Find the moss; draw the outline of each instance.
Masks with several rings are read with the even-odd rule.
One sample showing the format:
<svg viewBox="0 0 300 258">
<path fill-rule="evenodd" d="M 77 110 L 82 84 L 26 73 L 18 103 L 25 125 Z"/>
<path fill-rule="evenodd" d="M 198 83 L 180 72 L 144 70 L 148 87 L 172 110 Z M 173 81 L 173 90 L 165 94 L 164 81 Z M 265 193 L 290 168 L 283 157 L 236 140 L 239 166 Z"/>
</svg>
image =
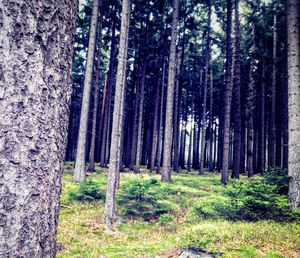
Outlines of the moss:
<svg viewBox="0 0 300 258">
<path fill-rule="evenodd" d="M 191 220 L 189 216 L 191 212 L 193 204 L 200 202 L 202 198 L 213 200 L 217 200 L 223 192 L 223 187 L 219 182 L 219 174 L 209 174 L 199 177 L 196 172 L 190 174 L 178 175 L 173 175 L 173 184 L 163 184 L 156 192 L 158 199 L 171 206 L 172 210 L 159 221 L 144 221 L 138 218 L 116 225 L 114 233 L 108 233 L 105 229 L 102 219 L 104 205 L 102 201 L 88 202 L 75 201 L 66 203 L 69 189 L 76 188 L 76 184 L 72 182 L 72 173 L 68 170 L 63 179 L 62 201 L 68 207 L 63 207 L 60 212 L 58 235 L 58 242 L 63 244 L 65 248 L 58 252 L 57 257 L 154 257 L 164 251 L 191 245 L 201 247 L 211 251 L 224 251 L 224 258 L 249 257 L 264 257 L 268 258 L 291 257 L 300 257 L 299 241 L 300 224 L 296 222 L 276 222 L 272 221 L 240 222 L 221 220 L 203 219 Z M 126 173 L 121 173 L 121 186 L 133 179 L 144 179 L 155 178 L 159 180 L 159 176 L 146 174 L 138 175 Z M 90 174 L 89 177 L 98 182 L 101 188 L 105 188 L 107 178 L 105 170 L 99 173 Z M 162 223 L 167 218 L 172 218 L 172 222 Z"/>
</svg>

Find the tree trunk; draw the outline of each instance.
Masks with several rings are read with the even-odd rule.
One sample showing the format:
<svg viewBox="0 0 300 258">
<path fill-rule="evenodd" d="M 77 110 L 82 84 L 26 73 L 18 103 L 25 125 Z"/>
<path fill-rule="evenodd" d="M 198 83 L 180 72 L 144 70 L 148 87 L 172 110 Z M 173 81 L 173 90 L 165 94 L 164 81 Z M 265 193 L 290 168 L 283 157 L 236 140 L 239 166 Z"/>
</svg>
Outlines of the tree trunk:
<svg viewBox="0 0 300 258">
<path fill-rule="evenodd" d="M 252 177 L 253 175 L 253 165 L 254 145 L 254 133 L 253 116 L 254 116 L 253 112 L 255 103 L 254 100 L 254 82 L 255 84 L 254 75 L 254 68 L 255 60 L 253 56 L 253 54 L 255 50 L 255 32 L 256 28 L 254 23 L 252 23 L 252 51 L 252 55 L 250 63 L 249 87 L 248 92 L 248 104 L 247 102 L 248 108 L 248 120 L 247 134 L 248 132 L 247 139 L 247 157 L 248 173 L 248 177 Z"/>
<path fill-rule="evenodd" d="M 213 71 L 211 66 L 210 73 L 210 97 L 209 116 L 209 171 L 212 172 L 214 171 L 213 158 L 213 90 L 214 92 L 213 85 Z"/>
<path fill-rule="evenodd" d="M 273 32 L 273 69 L 272 78 L 271 99 L 271 110 L 270 123 L 269 150 L 269 166 L 275 166 L 276 154 L 276 126 L 275 122 L 276 112 L 276 81 L 277 73 L 276 69 L 277 51 L 277 17 L 278 16 L 274 15 Z"/>
<path fill-rule="evenodd" d="M 163 134 L 163 117 L 164 101 L 165 83 L 165 61 L 163 61 L 162 79 L 161 86 L 160 106 L 160 114 L 159 123 L 158 138 L 157 149 L 156 160 L 157 166 L 156 173 L 158 174 L 160 173 L 161 165 L 162 150 Z"/>
<path fill-rule="evenodd" d="M 115 201 L 116 187 L 119 170 L 119 165 L 120 139 L 121 134 L 120 130 L 120 126 L 122 114 L 122 109 L 124 100 L 125 90 L 124 79 L 123 77 L 126 72 L 126 67 L 128 48 L 128 40 L 130 17 L 130 11 L 131 0 L 123 0 L 122 5 L 121 25 L 120 36 L 120 47 L 118 59 L 118 63 L 116 85 L 116 89 L 114 109 L 113 115 L 112 134 L 112 139 L 110 151 L 109 171 L 107 188 L 105 206 L 104 215 L 104 219 L 107 226 L 109 230 L 112 230 L 112 224 L 115 217 Z"/>
<path fill-rule="evenodd" d="M 163 162 L 162 179 L 161 177 L 162 182 L 171 182 L 171 164 L 172 142 L 172 137 L 173 117 L 174 95 L 174 91 L 175 75 L 176 67 L 175 63 L 176 55 L 177 27 L 179 16 L 179 0 L 173 0 L 173 10 L 172 31 L 171 36 L 170 51 L 168 77 L 167 99 L 166 106 L 165 130 L 164 139 Z"/>
<path fill-rule="evenodd" d="M 226 34 L 226 83 L 225 100 L 224 123 L 223 142 L 222 165 L 222 174 L 221 181 L 223 184 L 227 184 L 228 180 L 229 153 L 229 144 L 230 122 L 231 109 L 232 93 L 232 78 L 231 74 L 232 62 L 231 36 L 232 26 L 232 0 L 227 0 L 227 20 L 226 25 L 227 23 Z"/>
<path fill-rule="evenodd" d="M 235 21 L 234 25 L 235 31 L 234 36 L 235 34 L 234 43 L 234 70 L 233 72 L 234 76 L 233 80 L 234 94 L 234 105 L 235 109 L 234 116 L 234 136 L 233 163 L 233 167 L 232 178 L 238 179 L 240 171 L 240 158 L 234 158 L 241 156 L 241 95 L 241 74 L 240 51 L 240 29 L 239 6 L 239 0 L 234 0 L 235 10 Z"/>
<path fill-rule="evenodd" d="M 0 132 L 0 257 L 56 257 L 56 238 L 61 187 L 61 180 L 66 147 L 70 96 L 71 98 L 71 64 L 77 5 L 77 1 L 41 2 L 37 5 L 30 1 L 19 0 L 15 2 L 0 1 L 0 36 L 1 40 L 0 61 L 0 111 L 1 115 Z"/>
<path fill-rule="evenodd" d="M 263 58 L 262 70 L 262 74 L 261 93 L 261 99 L 260 103 L 261 105 L 260 112 L 261 110 L 260 123 L 260 146 L 259 150 L 260 162 L 259 167 L 259 171 L 263 176 L 265 169 L 265 157 L 266 153 L 265 140 L 265 97 L 266 93 L 265 70 L 265 61 Z"/>
<path fill-rule="evenodd" d="M 93 7 L 90 28 L 89 42 L 87 60 L 83 93 L 82 102 L 80 121 L 78 140 L 77 145 L 76 160 L 74 172 L 74 181 L 83 181 L 86 177 L 85 165 L 86 153 L 86 145 L 88 124 L 89 110 L 90 103 L 91 87 L 93 73 L 95 50 L 97 34 L 97 27 L 99 11 L 99 0 L 93 0 Z"/>
<path fill-rule="evenodd" d="M 300 54 L 299 43 L 300 39 L 299 37 L 300 33 L 299 28 L 300 5 L 298 0 L 287 0 L 287 20 L 288 42 L 288 94 L 289 98 L 288 102 L 289 106 L 289 154 L 288 165 L 289 175 L 291 178 L 289 188 L 289 199 L 294 209 L 300 207 L 300 141 L 299 143 L 300 135 L 300 122 L 299 118 L 300 110 Z"/>
<path fill-rule="evenodd" d="M 140 173 L 140 168 L 142 149 L 142 137 L 143 137 L 142 133 L 143 121 L 144 101 L 145 82 L 146 74 L 146 63 L 147 62 L 143 61 L 141 78 L 140 85 L 139 99 L 138 118 L 138 122 L 137 139 L 136 156 L 135 160 L 134 173 Z M 145 58 L 147 57 L 142 57 Z"/>
<path fill-rule="evenodd" d="M 97 56 L 96 61 L 95 67 L 94 94 L 94 99 L 93 108 L 92 113 L 93 111 L 92 125 L 91 142 L 89 156 L 89 162 L 88 171 L 91 172 L 95 172 L 95 157 L 96 137 L 97 116 L 98 113 L 99 95 L 100 82 L 99 84 L 100 70 L 101 62 L 102 58 L 101 54 L 102 46 L 101 41 L 102 43 L 102 34 L 101 36 L 102 30 L 102 21 L 99 17 L 98 34 L 98 48 L 96 56 Z"/>
</svg>

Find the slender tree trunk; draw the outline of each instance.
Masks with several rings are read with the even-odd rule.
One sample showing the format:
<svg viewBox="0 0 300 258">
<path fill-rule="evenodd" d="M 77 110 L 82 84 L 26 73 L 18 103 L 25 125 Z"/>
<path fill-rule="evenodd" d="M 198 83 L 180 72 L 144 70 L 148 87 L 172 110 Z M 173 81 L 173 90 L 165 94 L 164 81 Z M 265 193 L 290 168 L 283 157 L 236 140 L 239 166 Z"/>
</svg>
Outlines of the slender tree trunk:
<svg viewBox="0 0 300 258">
<path fill-rule="evenodd" d="M 270 123 L 269 150 L 269 166 L 275 166 L 276 154 L 276 125 L 275 121 L 276 111 L 276 85 L 277 79 L 276 81 L 277 73 L 276 69 L 277 51 L 277 17 L 278 16 L 274 15 L 273 32 L 273 69 L 272 78 L 271 99 L 271 110 Z"/>
<path fill-rule="evenodd" d="M 234 0 L 235 10 L 235 21 L 234 26 L 235 30 L 234 49 L 234 70 L 233 72 L 234 76 L 233 80 L 234 94 L 234 105 L 235 109 L 234 116 L 234 136 L 233 163 L 233 167 L 232 178 L 239 179 L 240 167 L 240 158 L 234 158 L 241 156 L 241 95 L 241 75 L 240 52 L 240 29 L 239 6 L 239 0 Z"/>
<path fill-rule="evenodd" d="M 180 80 L 181 79 L 177 78 L 175 83 L 175 87 L 174 108 L 174 154 L 173 169 L 175 172 L 179 172 L 179 159 L 180 132 L 180 84 Z M 182 60 L 184 53 L 184 46 L 183 44 L 181 54 L 178 55 L 177 60 L 177 77 L 180 75 L 182 67 L 183 60 Z"/>
<path fill-rule="evenodd" d="M 162 151 L 163 133 L 163 117 L 164 101 L 165 83 L 165 61 L 163 61 L 162 79 L 161 86 L 160 106 L 160 110 L 159 127 L 158 136 L 159 134 L 157 149 L 157 153 L 156 158 L 157 168 L 156 173 L 158 174 L 160 173 L 161 165 Z"/>
<path fill-rule="evenodd" d="M 93 112 L 92 125 L 91 142 L 89 156 L 89 162 L 88 171 L 91 172 L 95 172 L 95 157 L 96 137 L 97 115 L 98 114 L 99 94 L 100 82 L 99 84 L 100 70 L 101 62 L 102 58 L 101 55 L 102 43 L 101 45 L 102 39 L 102 34 L 101 36 L 102 30 L 102 21 L 101 16 L 99 13 L 98 38 L 98 48 L 96 56 L 97 56 L 96 61 L 95 67 L 94 94 Z"/>
<path fill-rule="evenodd" d="M 211 66 L 210 73 L 210 97 L 209 116 L 209 154 L 209 171 L 212 172 L 214 171 L 213 160 L 213 93 L 214 89 L 213 84 L 213 71 Z"/>
<path fill-rule="evenodd" d="M 85 75 L 84 87 L 83 94 L 81 111 L 79 132 L 77 146 L 76 160 L 74 172 L 74 181 L 83 181 L 86 177 L 85 165 L 86 153 L 86 145 L 88 124 L 89 110 L 90 103 L 91 87 L 93 73 L 95 50 L 97 34 L 97 27 L 99 11 L 99 0 L 93 0 L 93 7 L 90 28 L 89 42 L 87 60 Z"/>
<path fill-rule="evenodd" d="M 232 20 L 232 0 L 227 0 L 227 20 L 226 25 L 227 23 L 226 34 L 226 83 L 225 100 L 224 123 L 223 142 L 222 165 L 222 174 L 221 181 L 223 184 L 227 184 L 228 180 L 229 153 L 229 144 L 230 122 L 231 109 L 232 93 L 232 78 L 231 74 L 232 64 L 232 53 L 231 42 Z"/>
<path fill-rule="evenodd" d="M 262 176 L 263 175 L 265 170 L 265 157 L 266 153 L 265 140 L 265 97 L 266 93 L 265 70 L 265 60 L 263 59 L 262 69 L 262 73 L 261 94 L 261 103 L 260 101 L 261 107 L 261 112 L 260 121 L 261 126 L 260 129 L 260 146 L 259 150 L 260 160 L 260 165 L 259 169 Z"/>
<path fill-rule="evenodd" d="M 189 141 L 188 158 L 188 162 L 187 169 L 189 173 L 191 170 L 192 157 L 192 153 L 193 137 L 194 137 L 193 132 L 193 123 L 194 119 L 193 116 L 194 104 L 192 104 L 192 111 L 190 125 L 190 130 Z"/>
<path fill-rule="evenodd" d="M 174 105 L 174 92 L 175 74 L 176 68 L 175 64 L 176 54 L 177 28 L 178 21 L 179 17 L 179 0 L 173 0 L 173 15 L 172 28 L 170 48 L 169 68 L 168 73 L 169 74 L 168 79 L 167 97 L 166 110 L 165 129 L 163 159 L 162 182 L 171 182 L 171 164 L 172 142 L 173 107 Z"/>
<path fill-rule="evenodd" d="M 142 149 L 142 131 L 143 121 L 144 101 L 145 82 L 146 72 L 146 63 L 147 62 L 143 61 L 142 73 L 141 77 L 140 86 L 140 90 L 139 94 L 140 96 L 139 100 L 138 117 L 138 121 L 137 140 L 137 145 L 136 156 L 135 160 L 134 173 L 140 173 L 140 168 Z"/>
<path fill-rule="evenodd" d="M 0 111 L 1 115 L 0 130 L 0 257 L 56 257 L 56 238 L 61 187 L 61 180 L 66 147 L 70 96 L 71 98 L 71 68 L 73 40 L 77 7 L 77 1 L 65 1 L 42 3 L 36 5 L 29 1 L 20 0 L 15 2 L 0 1 L 0 36 L 1 40 L 0 61 Z"/>
<path fill-rule="evenodd" d="M 104 219 L 107 226 L 109 230 L 112 230 L 112 224 L 115 217 L 115 202 L 116 186 L 118 177 L 119 169 L 119 161 L 120 136 L 122 132 L 120 132 L 120 126 L 122 114 L 122 108 L 124 100 L 125 88 L 123 75 L 126 74 L 126 67 L 128 48 L 128 40 L 130 17 L 130 11 L 131 0 L 123 0 L 122 5 L 121 25 L 120 36 L 120 48 L 119 52 L 118 61 L 117 75 L 115 100 L 113 116 L 112 135 L 112 141 L 111 145 L 110 156 L 108 182 L 106 196 L 104 215 Z"/>
<path fill-rule="evenodd" d="M 252 177 L 253 175 L 253 166 L 254 146 L 254 127 L 253 116 L 254 116 L 253 112 L 255 103 L 254 98 L 254 82 L 255 84 L 254 75 L 254 66 L 255 60 L 253 56 L 251 57 L 250 66 L 249 84 L 248 95 L 248 124 L 247 149 L 247 157 L 248 173 L 248 177 Z M 252 50 L 252 56 L 255 50 L 255 32 L 256 28 L 254 23 L 252 23 L 252 43 L 253 41 Z"/>
<path fill-rule="evenodd" d="M 288 102 L 289 106 L 289 154 L 288 165 L 289 175 L 291 178 L 289 188 L 289 199 L 294 209 L 300 207 L 300 141 L 299 143 L 300 135 L 300 122 L 299 118 L 300 110 L 300 51 L 299 47 L 300 35 L 299 27 L 300 11 L 300 4 L 298 0 L 287 0 L 287 20 L 288 42 L 288 94 L 289 98 Z"/>
</svg>

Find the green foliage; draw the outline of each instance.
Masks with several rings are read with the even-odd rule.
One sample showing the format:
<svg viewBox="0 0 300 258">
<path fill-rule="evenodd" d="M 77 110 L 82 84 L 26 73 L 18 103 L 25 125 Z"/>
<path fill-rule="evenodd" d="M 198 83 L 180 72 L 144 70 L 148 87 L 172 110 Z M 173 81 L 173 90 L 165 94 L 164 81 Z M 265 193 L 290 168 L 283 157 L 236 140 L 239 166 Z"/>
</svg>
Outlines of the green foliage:
<svg viewBox="0 0 300 258">
<path fill-rule="evenodd" d="M 104 200 L 105 196 L 104 191 L 100 189 L 100 184 L 96 181 L 92 179 L 86 179 L 86 180 L 79 184 L 79 187 L 70 189 L 68 192 L 68 196 L 70 200 L 83 201 L 89 201 Z"/>
<path fill-rule="evenodd" d="M 265 181 L 266 183 L 271 185 L 276 186 L 276 192 L 280 194 L 287 195 L 288 193 L 289 182 L 290 178 L 289 178 L 287 170 L 284 170 L 280 168 L 276 167 L 272 167 L 268 168 L 264 176 Z"/>
<path fill-rule="evenodd" d="M 197 217 L 218 219 L 216 218 L 223 218 L 231 220 L 239 220 L 256 221 L 262 219 L 267 219 L 282 220 L 295 218 L 290 211 L 290 205 L 288 202 L 286 197 L 276 193 L 276 186 L 267 184 L 263 179 L 254 179 L 247 181 L 233 181 L 223 190 L 223 196 L 216 196 L 212 199 L 210 195 L 201 199 L 192 207 L 192 214 Z"/>
<path fill-rule="evenodd" d="M 161 201 L 161 197 L 159 189 L 162 187 L 160 183 L 157 179 L 151 178 L 153 179 L 142 180 L 144 179 L 134 179 L 129 181 L 123 185 L 121 193 L 118 199 L 118 204 L 120 205 L 123 215 L 131 217 L 140 217 L 146 220 L 155 219 L 159 217 L 159 215 L 167 213 L 171 208 L 169 204 Z"/>
<path fill-rule="evenodd" d="M 174 216 L 173 216 L 169 214 L 163 214 L 159 217 L 158 222 L 160 226 L 165 226 L 170 224 L 174 222 L 175 219 Z"/>
</svg>

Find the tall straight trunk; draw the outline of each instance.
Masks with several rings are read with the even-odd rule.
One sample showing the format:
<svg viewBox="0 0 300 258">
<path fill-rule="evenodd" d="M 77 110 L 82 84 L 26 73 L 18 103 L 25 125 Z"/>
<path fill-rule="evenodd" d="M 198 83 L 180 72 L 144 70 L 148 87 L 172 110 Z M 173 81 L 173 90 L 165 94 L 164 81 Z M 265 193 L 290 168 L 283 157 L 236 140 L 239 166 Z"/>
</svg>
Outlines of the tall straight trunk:
<svg viewBox="0 0 300 258">
<path fill-rule="evenodd" d="M 277 73 L 276 69 L 277 51 L 277 17 L 278 16 L 274 15 L 273 26 L 273 67 L 272 78 L 271 99 L 271 110 L 270 123 L 269 150 L 269 166 L 275 166 L 276 154 L 276 125 L 275 121 L 276 113 L 276 85 L 277 79 L 276 81 Z"/>
<path fill-rule="evenodd" d="M 128 39 L 130 18 L 130 14 L 131 8 L 130 9 L 131 1 L 129 0 L 123 0 L 122 5 L 121 25 L 120 36 L 120 47 L 118 59 L 118 63 L 116 83 L 115 100 L 113 115 L 112 134 L 112 139 L 110 151 L 109 171 L 107 188 L 105 205 L 104 214 L 104 220 L 109 230 L 112 230 L 112 224 L 115 218 L 115 198 L 117 182 L 119 170 L 119 166 L 120 138 L 122 132 L 120 132 L 120 126 L 122 114 L 122 109 L 124 100 L 125 90 L 125 85 L 123 76 L 126 74 L 126 67 L 128 48 Z"/>
<path fill-rule="evenodd" d="M 260 141 L 259 154 L 260 158 L 259 171 L 263 176 L 265 169 L 265 155 L 266 150 L 265 143 L 265 106 L 266 90 L 266 86 L 265 77 L 266 79 L 265 72 L 265 59 L 263 59 L 262 70 L 262 74 L 261 93 L 261 98 L 260 105 L 261 105 L 260 109 L 261 113 L 260 120 Z"/>
<path fill-rule="evenodd" d="M 113 21 L 112 28 L 111 43 L 109 63 L 109 69 L 106 78 L 104 94 L 103 99 L 103 104 L 102 108 L 101 115 L 102 128 L 100 137 L 102 138 L 101 141 L 101 148 L 100 165 L 103 167 L 107 167 L 108 157 L 107 159 L 109 152 L 109 136 L 111 120 L 111 109 L 112 87 L 113 77 L 115 65 L 115 48 L 116 44 L 115 31 L 115 24 Z"/>
<path fill-rule="evenodd" d="M 140 85 L 139 80 L 139 72 L 140 68 L 138 64 L 136 69 L 137 75 L 137 79 L 135 83 L 135 99 L 134 110 L 133 129 L 133 134 L 131 146 L 131 156 L 130 169 L 133 170 L 134 170 L 134 166 L 136 161 L 137 141 L 138 127 L 139 101 L 139 96 L 141 83 Z"/>
<path fill-rule="evenodd" d="M 202 123 L 201 138 L 200 161 L 200 169 L 199 174 L 203 175 L 204 173 L 205 152 L 204 149 L 205 145 L 206 125 L 206 111 L 207 104 L 206 106 L 207 100 L 207 90 L 209 86 L 208 85 L 209 80 L 208 79 L 209 74 L 210 58 L 210 45 L 211 15 L 211 4 L 210 0 L 208 2 L 208 14 L 207 35 L 206 49 L 205 68 L 205 74 L 203 92 L 203 101 L 201 119 Z"/>
<path fill-rule="evenodd" d="M 1 115 L 0 130 L 0 251 L 0 257 L 56 257 L 56 238 L 61 187 L 61 180 L 66 147 L 69 110 L 69 104 L 71 96 L 71 76 L 73 40 L 77 7 L 77 0 L 41 3 L 36 5 L 29 1 L 20 0 L 13 2 L 0 1 L 0 36 L 1 40 L 0 63 L 0 111 Z"/>
<path fill-rule="evenodd" d="M 289 199 L 294 209 L 300 207 L 300 141 L 299 143 L 300 135 L 300 122 L 299 118 L 300 110 L 300 49 L 299 45 L 300 37 L 299 23 L 300 15 L 300 4 L 298 0 L 287 0 L 287 20 L 288 42 L 288 92 L 289 100 L 288 98 L 289 114 L 289 151 L 288 165 L 289 175 L 291 178 L 289 186 Z"/>
<path fill-rule="evenodd" d="M 161 85 L 160 104 L 160 116 L 159 120 L 158 139 L 157 146 L 156 163 L 157 167 L 156 172 L 158 174 L 160 173 L 161 165 L 162 148 L 163 136 L 163 119 L 164 101 L 165 83 L 165 61 L 163 61 L 162 78 Z"/>
<path fill-rule="evenodd" d="M 156 157 L 158 141 L 159 141 L 159 107 L 160 87 L 161 89 L 160 85 L 162 76 L 161 67 L 162 56 L 161 55 L 159 59 L 160 61 L 158 67 L 158 74 L 156 87 L 155 92 L 155 102 L 153 118 L 153 127 L 152 131 L 153 131 L 152 143 L 151 152 L 150 171 L 151 172 L 155 169 Z"/>
<path fill-rule="evenodd" d="M 226 72 L 225 76 L 226 80 L 225 101 L 224 120 L 223 142 L 222 165 L 222 172 L 221 181 L 223 184 L 227 184 L 228 180 L 229 153 L 229 144 L 230 122 L 231 111 L 232 93 L 232 78 L 231 74 L 232 64 L 232 53 L 231 42 L 232 20 L 232 0 L 227 0 L 227 5 L 226 38 Z"/>
<path fill-rule="evenodd" d="M 254 77 L 254 68 L 255 60 L 253 56 L 251 57 L 250 66 L 249 84 L 248 93 L 248 101 L 247 105 L 248 113 L 248 117 L 247 122 L 248 120 L 247 135 L 247 161 L 248 173 L 248 177 L 252 177 L 253 175 L 253 167 L 254 145 L 254 123 L 253 118 L 254 114 L 253 112 L 255 103 L 254 100 L 254 86 L 255 82 Z M 252 56 L 255 50 L 255 33 L 256 29 L 254 23 L 252 23 L 252 46 Z"/>
<path fill-rule="evenodd" d="M 193 116 L 194 104 L 192 104 L 192 112 L 190 124 L 190 128 L 189 143 L 188 156 L 188 160 L 187 169 L 189 173 L 191 171 L 192 155 L 192 148 L 194 135 L 193 134 L 193 120 L 194 120 Z"/>
<path fill-rule="evenodd" d="M 175 72 L 176 70 L 175 62 L 176 56 L 176 50 L 177 32 L 178 28 L 177 27 L 179 16 L 179 0 L 173 0 L 173 13 L 172 28 L 170 48 L 169 66 L 168 73 L 168 85 L 167 90 L 166 111 L 164 140 L 163 161 L 163 165 L 162 176 L 161 178 L 162 182 L 171 182 L 171 164 L 172 142 L 172 137 L 173 117 L 174 95 Z"/>
<path fill-rule="evenodd" d="M 234 69 L 233 73 L 234 77 L 233 76 L 234 98 L 234 132 L 233 163 L 233 167 L 232 178 L 238 179 L 240 171 L 240 158 L 235 158 L 241 156 L 241 74 L 240 51 L 240 28 L 239 5 L 239 0 L 234 0 L 235 12 L 234 31 L 235 29 L 234 48 Z"/>
<path fill-rule="evenodd" d="M 135 161 L 134 172 L 136 173 L 140 173 L 140 168 L 142 149 L 142 133 L 143 121 L 144 101 L 145 82 L 146 74 L 146 62 L 143 61 L 141 78 L 140 85 L 139 99 L 138 118 L 138 122 L 137 139 L 136 156 Z"/>
<path fill-rule="evenodd" d="M 209 167 L 208 165 L 210 173 L 211 171 L 212 173 L 214 169 L 213 162 L 213 71 L 211 66 L 210 73 L 210 97 L 209 116 Z"/>
<path fill-rule="evenodd" d="M 95 159 L 96 137 L 96 133 L 97 119 L 98 111 L 100 83 L 99 84 L 100 70 L 101 62 L 102 58 L 101 55 L 102 43 L 101 45 L 102 39 L 102 23 L 101 16 L 99 13 L 98 38 L 98 48 L 96 56 L 95 73 L 94 78 L 95 76 L 94 83 L 94 99 L 93 108 L 92 113 L 93 111 L 92 123 L 91 142 L 89 156 L 89 162 L 88 171 L 90 172 L 94 172 L 95 170 Z"/>
<path fill-rule="evenodd" d="M 173 169 L 175 172 L 179 172 L 179 159 L 180 132 L 180 85 L 180 80 L 178 77 L 175 84 L 174 108 L 174 154 Z M 177 60 L 177 77 L 180 75 L 183 65 L 184 46 L 183 44 L 181 54 L 178 55 Z"/>
<path fill-rule="evenodd" d="M 79 132 L 77 145 L 76 158 L 74 173 L 74 181 L 83 181 L 86 177 L 85 165 L 86 153 L 86 146 L 88 123 L 89 111 L 90 103 L 91 87 L 93 72 L 95 51 L 96 45 L 98 17 L 99 13 L 99 0 L 93 0 L 93 6 L 90 27 L 89 43 L 88 47 L 87 64 L 86 63 L 85 77 L 83 93 L 80 120 Z"/>
</svg>

